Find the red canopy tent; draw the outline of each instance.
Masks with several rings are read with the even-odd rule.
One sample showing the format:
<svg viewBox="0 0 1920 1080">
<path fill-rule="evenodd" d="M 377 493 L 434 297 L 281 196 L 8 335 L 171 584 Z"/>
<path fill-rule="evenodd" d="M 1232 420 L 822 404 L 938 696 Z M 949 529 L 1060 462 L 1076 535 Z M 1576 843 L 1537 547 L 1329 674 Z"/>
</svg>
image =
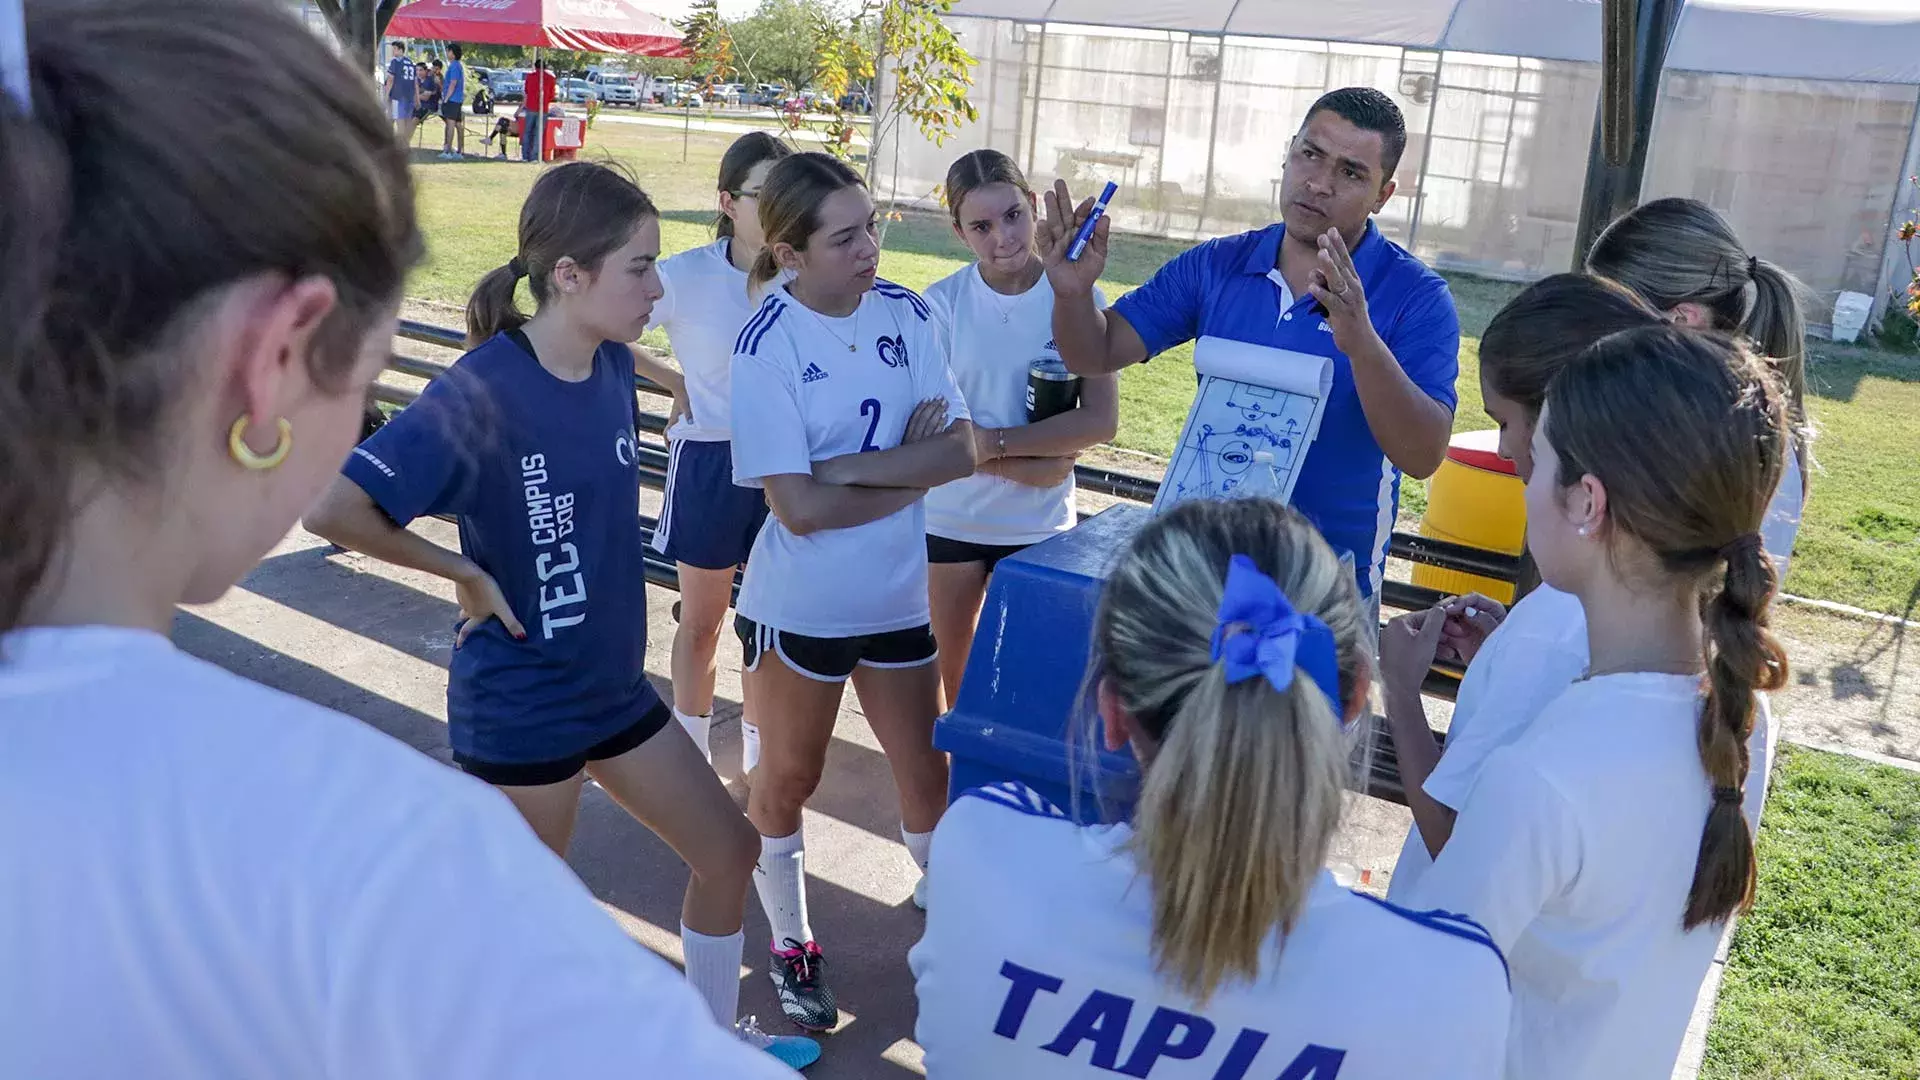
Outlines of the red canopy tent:
<svg viewBox="0 0 1920 1080">
<path fill-rule="evenodd" d="M 681 32 L 664 19 L 640 9 L 632 0 L 412 0 L 395 13 L 386 32 L 387 36 L 499 45 L 515 45 L 591 52 L 665 56 L 686 56 Z"/>
<path fill-rule="evenodd" d="M 641 10 L 630 0 L 412 0 L 397 11 L 387 27 L 386 36 L 481 44 L 529 46 L 547 48 L 589 52 L 666 56 L 687 56 L 681 32 L 661 17 Z M 543 106 L 533 112 L 534 160 L 541 160 L 547 131 L 546 111 Z"/>
</svg>

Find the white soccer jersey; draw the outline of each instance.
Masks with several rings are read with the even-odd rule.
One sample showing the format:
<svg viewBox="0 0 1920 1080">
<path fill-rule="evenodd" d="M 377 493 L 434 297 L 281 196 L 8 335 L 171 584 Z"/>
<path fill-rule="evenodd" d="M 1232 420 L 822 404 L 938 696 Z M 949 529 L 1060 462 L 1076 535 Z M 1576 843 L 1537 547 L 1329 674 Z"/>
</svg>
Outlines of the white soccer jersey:
<svg viewBox="0 0 1920 1080">
<path fill-rule="evenodd" d="M 1682 920 L 1712 795 L 1695 741 L 1701 687 L 1698 677 L 1635 673 L 1599 677 L 1576 683 L 1543 710 L 1516 742 L 1487 758 L 1444 850 L 1408 897 L 1409 904 L 1465 912 L 1482 923 L 1511 959 L 1514 1004 L 1505 1075 L 1510 1080 L 1606 1080 L 1668 1077 L 1723 929 L 1711 924 L 1683 932 Z M 1751 827 L 1757 828 L 1773 744 L 1765 696 L 1758 694 L 1744 809 Z"/>
<path fill-rule="evenodd" d="M 932 848 L 926 934 L 910 954 L 920 1006 L 916 1032 L 929 1078 L 1090 1078 L 1123 1075 L 1164 1080 L 1481 1080 L 1498 1076 L 1510 1006 L 1505 964 L 1478 925 L 1439 913 L 1417 914 L 1339 888 L 1323 872 L 1292 935 L 1269 943 L 1258 979 L 1225 985 L 1202 1007 L 1155 976 L 1150 952 L 1151 892 L 1125 847 L 1132 834 L 1126 826 L 1080 827 L 1024 785 L 1010 783 L 969 791 L 951 806 L 936 830 Z"/>
<path fill-rule="evenodd" d="M 948 369 L 945 342 L 926 303 L 909 289 L 881 280 L 874 285 L 851 317 L 827 318 L 801 304 L 782 287 L 772 288 L 759 310 L 739 334 L 733 360 L 733 465 L 735 482 L 757 487 L 769 475 L 809 473 L 814 462 L 852 453 L 898 447 L 913 409 L 923 400 L 945 396 L 950 420 L 968 419 L 966 405 Z M 768 626 L 808 636 L 838 638 L 910 628 L 929 622 L 923 500 L 864 525 L 796 536 L 770 514 L 754 544 L 737 606 L 739 613 Z"/>
<path fill-rule="evenodd" d="M 974 263 L 929 286 L 925 298 L 946 328 L 950 345 L 950 366 L 976 424 L 994 429 L 1026 424 L 1029 364 L 1040 359 L 1061 359 L 1052 335 L 1053 290 L 1045 276 L 1023 295 L 1003 296 L 986 285 Z M 931 490 L 926 501 L 928 530 L 937 536 L 978 544 L 1017 545 L 1034 543 L 1071 528 L 1075 520 L 1073 478 L 1051 488 L 1030 487 L 990 473 L 976 473 Z M 1095 289 L 1095 306 L 1105 308 L 1104 296 Z"/>
<path fill-rule="evenodd" d="M 760 306 L 749 293 L 747 275 L 732 264 L 729 257 L 730 239 L 723 239 L 673 256 L 657 264 L 665 293 L 654 305 L 650 324 L 664 329 L 685 379 L 691 417 L 678 423 L 669 433 L 672 438 L 699 441 L 726 441 L 730 436 L 731 411 L 730 394 L 732 348 L 742 328 Z"/>
<path fill-rule="evenodd" d="M 1460 685 L 1442 757 L 1422 786 L 1426 794 L 1457 812 L 1463 805 L 1489 754 L 1518 740 L 1532 721 L 1588 667 L 1588 649 L 1583 606 L 1576 596 L 1543 584 L 1518 601 L 1475 656 Z M 1417 824 L 1411 828 L 1393 872 L 1388 897 L 1403 902 L 1433 862 Z"/>
</svg>

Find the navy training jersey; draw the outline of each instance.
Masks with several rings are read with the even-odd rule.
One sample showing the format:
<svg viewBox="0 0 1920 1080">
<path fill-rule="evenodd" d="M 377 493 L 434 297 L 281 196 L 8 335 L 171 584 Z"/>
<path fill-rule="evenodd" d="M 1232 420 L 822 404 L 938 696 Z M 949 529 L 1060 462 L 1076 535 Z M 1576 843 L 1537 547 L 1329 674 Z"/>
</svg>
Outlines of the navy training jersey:
<svg viewBox="0 0 1920 1080">
<path fill-rule="evenodd" d="M 497 619 L 486 620 L 452 655 L 447 711 L 453 750 L 479 760 L 502 763 L 546 761 L 573 755 L 628 727 L 660 700 L 645 675 L 646 623 L 643 542 L 639 517 L 633 362 L 628 346 L 608 341 L 597 350 L 591 375 L 579 383 L 565 383 L 540 366 L 523 334 L 500 333 L 470 352 L 351 454 L 343 470 L 398 525 L 430 513 L 458 517 L 461 551 L 495 579 L 528 636 L 517 642 Z"/>
</svg>

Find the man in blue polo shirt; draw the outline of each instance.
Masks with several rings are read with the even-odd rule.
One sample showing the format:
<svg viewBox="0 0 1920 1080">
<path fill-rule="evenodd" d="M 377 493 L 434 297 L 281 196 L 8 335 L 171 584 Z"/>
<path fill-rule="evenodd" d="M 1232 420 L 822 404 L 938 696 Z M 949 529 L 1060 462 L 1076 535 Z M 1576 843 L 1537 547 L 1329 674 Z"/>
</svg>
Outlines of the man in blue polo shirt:
<svg viewBox="0 0 1920 1080">
<path fill-rule="evenodd" d="M 1106 266 L 1108 220 L 1101 219 L 1081 259 L 1069 263 L 1063 255 L 1093 205 L 1089 199 L 1076 209 L 1063 181 L 1047 194 L 1048 217 L 1038 239 L 1055 296 L 1052 325 L 1061 358 L 1080 374 L 1109 374 L 1197 337 L 1212 336 L 1332 359 L 1334 375 L 1320 431 L 1302 466 L 1291 500 L 1337 549 L 1352 552 L 1362 596 L 1375 598 L 1395 517 L 1400 474 L 1429 477 L 1445 458 L 1457 398 L 1459 322 L 1445 281 L 1381 234 L 1370 219 L 1395 192 L 1392 175 L 1407 142 L 1402 114 L 1389 98 L 1372 88 L 1343 88 L 1318 99 L 1290 145 L 1281 190 L 1283 223 L 1203 243 L 1181 254 L 1103 312 L 1093 302 L 1092 287 Z"/>
</svg>

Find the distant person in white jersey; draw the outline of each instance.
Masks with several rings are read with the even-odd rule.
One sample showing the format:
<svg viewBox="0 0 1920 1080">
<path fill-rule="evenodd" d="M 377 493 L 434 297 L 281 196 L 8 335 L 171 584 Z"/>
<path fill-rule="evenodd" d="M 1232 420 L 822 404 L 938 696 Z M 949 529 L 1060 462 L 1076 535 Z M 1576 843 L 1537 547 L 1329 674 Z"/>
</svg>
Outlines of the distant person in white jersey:
<svg viewBox="0 0 1920 1080">
<path fill-rule="evenodd" d="M 1760 690 L 1781 687 L 1788 675 L 1785 652 L 1766 629 L 1776 579 L 1758 531 L 1792 445 L 1784 390 L 1770 370 L 1732 338 L 1657 326 L 1609 335 L 1553 377 L 1534 436 L 1527 499 L 1530 545 L 1544 581 L 1578 598 L 1586 616 L 1590 665 L 1572 687 L 1546 706 L 1515 743 L 1489 755 L 1440 856 L 1407 898 L 1409 905 L 1465 912 L 1482 922 L 1513 964 L 1514 1009 L 1505 1076 L 1573 1080 L 1669 1076 L 1725 922 L 1752 901 L 1755 877 L 1754 827 L 1764 795 L 1768 744 Z"/>
<path fill-rule="evenodd" d="M 1404 615 L 1387 626 L 1380 643 L 1384 708 L 1394 739 L 1399 772 L 1414 821 L 1390 880 L 1389 899 L 1403 900 L 1447 841 L 1456 816 L 1490 752 L 1517 739 L 1544 706 L 1565 691 L 1588 665 L 1586 618 L 1576 597 L 1543 583 L 1508 609 L 1479 592 L 1450 599 L 1435 609 Z M 1499 426 L 1498 453 L 1526 482 L 1533 474 L 1532 440 L 1549 381 L 1595 342 L 1613 332 L 1661 325 L 1661 316 L 1623 287 L 1586 274 L 1553 274 L 1525 289 L 1493 317 L 1480 341 L 1480 388 L 1485 411 Z M 1420 688 L 1435 657 L 1468 665 L 1459 689 L 1442 753 L 1428 725 Z"/>
<path fill-rule="evenodd" d="M 900 799 L 903 841 L 923 871 L 931 832 L 946 804 L 946 757 L 932 747 L 932 728 L 940 709 L 937 651 L 929 623 L 923 498 L 928 490 L 971 473 L 974 462 L 966 407 L 947 367 L 945 338 L 924 300 L 909 290 L 876 277 L 879 252 L 873 204 L 857 173 L 829 155 L 805 152 L 780 161 L 770 172 L 758 202 L 766 245 L 750 276 L 765 302 L 738 335 L 732 366 L 734 480 L 763 487 L 772 512 L 752 547 L 735 619 L 745 656 L 745 707 L 761 726 L 762 756 L 753 776 L 749 815 L 761 834 L 762 856 L 753 878 L 773 930 L 771 972 L 787 1017 L 813 1031 L 834 1027 L 838 1014 L 806 908 L 802 809 L 820 781 L 845 683 L 851 678 L 867 719 L 890 761 Z"/>
<path fill-rule="evenodd" d="M 1782 582 L 1786 576 L 1809 490 L 1813 429 L 1806 405 L 1806 325 L 1800 299 L 1806 288 L 1780 266 L 1748 253 L 1726 219 L 1708 205 L 1692 198 L 1668 197 L 1641 204 L 1611 224 L 1595 242 L 1587 258 L 1587 269 L 1630 287 L 1679 325 L 1732 332 L 1744 336 L 1779 375 L 1787 388 L 1793 450 L 1760 532 Z"/>
<path fill-rule="evenodd" d="M 944 184 L 955 233 L 979 260 L 928 287 L 926 299 L 944 321 L 950 344 L 950 365 L 974 423 L 975 474 L 931 490 L 926 501 L 930 604 L 946 701 L 950 706 L 957 698 L 989 577 L 999 560 L 1072 527 L 1075 521 L 1073 469 L 1079 452 L 1112 439 L 1118 422 L 1117 380 L 1112 374 L 1072 378 L 1078 392 L 1078 406 L 1034 420 L 1029 410 L 1029 381 L 1036 362 L 1063 383 L 1069 378 L 1052 336 L 1052 290 L 1034 246 L 1036 198 L 1015 161 L 999 151 L 987 149 L 966 153 L 951 165 Z M 1104 297 L 1095 289 L 1095 304 L 1105 307 Z"/>
<path fill-rule="evenodd" d="M 0 912 L 0 1075 L 11 1077 L 539 1078 L 652 1070 L 656 1075 L 769 1078 L 790 1073 L 727 1034 L 674 971 L 633 944 L 499 793 L 352 719 L 249 682 L 177 651 L 166 638 L 178 604 L 213 603 L 285 536 L 352 449 L 367 388 L 386 362 L 406 273 L 421 253 L 405 154 L 361 80 L 283 6 L 236 0 L 30 0 L 24 7 L 32 113 L 0 92 L 0 306 L 9 332 L 0 341 L 0 477 L 0 711 L 6 734 L 0 761 Z M 181 70 L 249 73 L 259 91 L 240 108 L 218 81 L 177 78 Z"/>
<path fill-rule="evenodd" d="M 688 976 L 722 1024 L 737 1018 L 743 916 L 754 853 L 754 832 L 662 703 L 646 674 L 646 596 L 635 464 L 635 357 L 627 342 L 640 336 L 658 295 L 659 217 L 652 201 L 629 177 L 603 164 L 574 161 L 541 174 L 519 215 L 519 254 L 480 281 L 468 306 L 468 353 L 348 457 L 341 476 L 305 520 L 309 530 L 347 548 L 452 581 L 462 611 L 448 678 L 448 728 L 455 765 L 506 793 L 542 840 L 565 857 L 587 776 L 684 857 L 691 869 L 679 926 Z M 459 520 L 459 551 L 450 551 L 406 527 L 418 517 L 445 513 Z M 769 1040 L 747 1024 L 741 1033 L 797 1066 L 812 1062 L 818 1046 Z M 523 278 L 538 306 L 532 317 L 518 311 L 513 296 Z"/>
<path fill-rule="evenodd" d="M 921 1006 L 916 1031 L 930 1078 L 1088 1078 L 1123 1075 L 1171 1080 L 1481 1080 L 1498 1074 L 1510 1006 L 1505 962 L 1470 919 L 1435 911 L 1416 913 L 1338 887 L 1322 865 L 1339 823 L 1356 722 L 1367 716 L 1371 630 L 1352 575 L 1305 517 L 1273 501 L 1186 501 L 1147 525 L 1118 559 L 1094 619 L 1095 670 L 1089 675 L 1107 748 L 1131 746 L 1145 774 L 1133 824 L 1084 828 L 1022 784 L 1008 783 L 966 792 L 935 833 L 926 937 L 909 954 Z"/>
<path fill-rule="evenodd" d="M 793 151 L 767 132 L 751 132 L 732 142 L 720 161 L 716 242 L 663 260 L 658 266 L 664 295 L 655 303 L 652 324 L 666 330 L 679 370 L 639 352 L 638 370 L 674 392 L 674 420 L 669 429 L 670 459 L 662 511 L 652 539 L 652 547 L 677 563 L 680 619 L 672 651 L 674 715 L 708 759 L 718 646 L 738 566 L 744 563 L 768 510 L 760 489 L 735 485 L 732 478 L 730 377 L 734 342 L 759 305 L 748 289 L 748 272 L 764 247 L 757 202 L 771 167 Z M 742 717 L 742 773 L 751 773 L 758 756 L 758 727 Z"/>
</svg>

